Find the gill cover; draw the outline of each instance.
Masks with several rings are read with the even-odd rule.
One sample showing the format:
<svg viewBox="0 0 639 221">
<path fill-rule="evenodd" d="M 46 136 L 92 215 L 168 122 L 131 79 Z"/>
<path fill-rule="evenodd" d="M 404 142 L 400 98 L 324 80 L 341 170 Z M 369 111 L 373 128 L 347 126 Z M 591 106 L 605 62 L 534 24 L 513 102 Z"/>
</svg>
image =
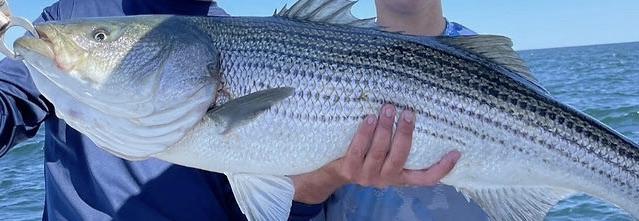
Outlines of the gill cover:
<svg viewBox="0 0 639 221">
<path fill-rule="evenodd" d="M 133 16 L 69 20 L 39 24 L 36 28 L 44 37 L 40 39 L 22 39 L 17 45 L 32 73 L 34 81 L 45 97 L 56 106 L 56 114 L 74 128 L 86 135 L 99 146 L 116 155 L 126 159 L 144 159 L 167 148 L 177 141 L 199 121 L 206 112 L 218 87 L 219 73 L 213 73 L 206 66 L 211 63 L 218 63 L 218 54 L 208 41 L 205 34 L 192 26 L 184 18 L 171 16 Z M 48 45 L 51 51 L 43 49 L 41 45 Z"/>
</svg>

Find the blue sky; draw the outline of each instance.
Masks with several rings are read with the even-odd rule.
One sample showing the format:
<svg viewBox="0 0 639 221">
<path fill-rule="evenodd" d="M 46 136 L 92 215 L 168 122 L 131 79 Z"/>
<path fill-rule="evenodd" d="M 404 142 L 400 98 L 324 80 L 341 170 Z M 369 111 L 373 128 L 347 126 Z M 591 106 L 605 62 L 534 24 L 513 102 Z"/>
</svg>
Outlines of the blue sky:
<svg viewBox="0 0 639 221">
<path fill-rule="evenodd" d="M 526 1 L 508 0 L 475 1 L 461 0 L 442 0 L 445 16 L 450 20 L 458 22 L 480 33 L 491 34 L 498 34 L 511 37 L 517 50 L 611 43 L 639 41 L 639 0 L 610 0 L 606 1 L 594 0 L 530 0 Z M 241 16 L 270 16 L 276 8 L 280 8 L 285 4 L 291 5 L 296 0 L 218 0 L 219 4 L 231 14 Z M 42 8 L 55 1 L 49 0 L 8 0 L 14 15 L 32 19 L 38 16 Z M 373 0 L 361 0 L 355 5 L 354 14 L 359 17 L 371 17 L 375 15 Z M 16 29 L 7 35 L 7 42 L 12 42 L 12 37 L 19 35 L 22 30 Z"/>
</svg>

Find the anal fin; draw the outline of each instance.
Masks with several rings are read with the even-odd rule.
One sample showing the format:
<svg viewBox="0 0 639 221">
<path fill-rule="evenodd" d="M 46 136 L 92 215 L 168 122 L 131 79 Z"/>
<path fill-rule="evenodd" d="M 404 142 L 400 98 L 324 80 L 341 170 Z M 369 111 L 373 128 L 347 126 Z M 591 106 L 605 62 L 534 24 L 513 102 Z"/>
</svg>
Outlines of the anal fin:
<svg viewBox="0 0 639 221">
<path fill-rule="evenodd" d="M 576 193 L 572 190 L 553 187 L 538 186 L 534 187 L 522 186 L 497 186 L 495 187 L 457 187 L 465 196 L 473 199 L 488 215 L 491 221 L 539 221 L 543 220 L 550 209 L 561 200 Z"/>
<path fill-rule="evenodd" d="M 256 174 L 238 174 L 226 173 L 237 202 L 241 210 L 246 216 L 249 221 L 270 221 L 287 220 L 288 218 L 294 195 L 294 188 L 292 180 L 285 176 L 280 176 Z"/>
</svg>

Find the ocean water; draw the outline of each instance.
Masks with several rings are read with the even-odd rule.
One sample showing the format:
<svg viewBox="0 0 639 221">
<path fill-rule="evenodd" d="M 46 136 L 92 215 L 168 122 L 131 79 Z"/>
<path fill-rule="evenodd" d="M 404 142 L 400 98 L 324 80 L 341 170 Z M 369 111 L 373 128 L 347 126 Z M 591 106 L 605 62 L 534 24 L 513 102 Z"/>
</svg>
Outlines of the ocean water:
<svg viewBox="0 0 639 221">
<path fill-rule="evenodd" d="M 602 121 L 635 141 L 639 142 L 639 42 L 629 43 L 520 51 L 520 53 L 534 74 L 547 89 L 558 99 L 581 110 Z M 14 147 L 6 156 L 0 159 L 0 220 L 40 220 L 44 201 L 43 158 L 43 134 L 41 130 L 35 137 Z M 630 221 L 634 219 L 620 209 L 602 201 L 583 194 L 580 194 L 562 201 L 550 210 L 545 220 L 551 221 Z"/>
<path fill-rule="evenodd" d="M 521 51 L 520 54 L 533 73 L 552 95 L 559 100 L 587 113 L 628 137 L 635 142 L 639 142 L 639 42 L 601 45 Z M 559 221 L 630 221 L 634 219 L 620 209 L 602 201 L 586 195 L 581 194 L 562 201 L 547 214 L 546 220 Z"/>
</svg>

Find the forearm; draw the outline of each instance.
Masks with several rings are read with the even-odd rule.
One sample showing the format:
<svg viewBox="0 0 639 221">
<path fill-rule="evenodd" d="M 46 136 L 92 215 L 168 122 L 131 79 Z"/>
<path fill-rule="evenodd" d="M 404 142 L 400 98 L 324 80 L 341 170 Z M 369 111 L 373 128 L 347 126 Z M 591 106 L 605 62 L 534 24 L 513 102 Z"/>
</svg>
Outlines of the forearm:
<svg viewBox="0 0 639 221">
<path fill-rule="evenodd" d="M 323 202 L 336 190 L 343 185 L 347 183 L 347 180 L 341 178 L 335 175 L 335 172 L 331 173 L 330 170 L 333 168 L 329 166 L 320 169 L 314 172 L 298 175 L 293 177 L 295 189 L 296 191 L 294 197 L 295 201 L 307 204 L 318 204 Z"/>
<path fill-rule="evenodd" d="M 313 172 L 297 175 L 291 177 L 294 181 L 294 186 L 295 190 L 294 200 L 289 217 L 289 221 L 296 221 L 309 220 L 319 215 L 324 207 L 324 203 L 330 195 L 343 185 L 346 184 L 346 180 L 336 176 L 335 171 L 331 172 L 334 167 L 330 165 L 334 164 L 335 162 L 327 166 Z"/>
</svg>

